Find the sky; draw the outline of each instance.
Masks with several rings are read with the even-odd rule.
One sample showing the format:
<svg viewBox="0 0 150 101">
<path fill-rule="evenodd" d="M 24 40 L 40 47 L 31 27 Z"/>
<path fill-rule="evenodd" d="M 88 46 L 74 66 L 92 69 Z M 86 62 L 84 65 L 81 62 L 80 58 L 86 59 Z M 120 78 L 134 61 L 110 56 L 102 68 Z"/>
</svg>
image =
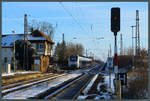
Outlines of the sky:
<svg viewBox="0 0 150 101">
<path fill-rule="evenodd" d="M 79 43 L 83 45 L 86 53 L 86 49 L 89 56 L 91 51 L 92 54 L 94 54 L 95 58 L 100 59 L 105 61 L 108 55 L 108 51 L 111 44 L 112 54 L 113 56 L 114 50 L 114 35 L 111 31 L 110 29 L 111 8 L 114 7 L 120 7 L 121 14 L 120 19 L 121 17 L 120 33 L 119 31 L 117 35 L 118 55 L 120 52 L 120 34 L 122 34 L 123 38 L 123 47 L 124 49 L 130 47 L 132 47 L 132 31 L 131 26 L 135 25 L 136 23 L 136 10 L 139 10 L 139 19 L 140 42 L 141 47 L 144 48 L 148 49 L 148 3 L 146 2 L 3 2 L 2 5 L 2 34 L 11 34 L 14 29 L 18 35 L 19 34 L 24 33 L 24 14 L 27 14 L 28 18 L 28 23 L 30 24 L 33 20 L 51 23 L 55 29 L 54 38 L 55 43 L 63 41 L 62 40 L 62 33 L 64 33 L 65 37 L 65 41 L 68 42 Z M 103 36 L 103 39 L 99 39 L 102 38 Z"/>
</svg>

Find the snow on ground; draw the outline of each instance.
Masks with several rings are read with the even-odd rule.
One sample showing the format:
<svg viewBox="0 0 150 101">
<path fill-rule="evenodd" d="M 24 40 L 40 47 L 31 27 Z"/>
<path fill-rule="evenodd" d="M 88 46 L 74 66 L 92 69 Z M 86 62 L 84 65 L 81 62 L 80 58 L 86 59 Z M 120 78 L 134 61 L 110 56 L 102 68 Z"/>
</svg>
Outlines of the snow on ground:
<svg viewBox="0 0 150 101">
<path fill-rule="evenodd" d="M 91 88 L 98 76 L 98 74 L 96 74 L 93 78 L 88 85 L 84 90 L 83 92 L 85 96 L 86 95 L 87 95 L 88 92 Z"/>
<path fill-rule="evenodd" d="M 107 94 L 102 94 L 104 95 L 99 95 L 94 98 L 95 100 L 104 99 L 110 99 L 110 96 Z"/>
<path fill-rule="evenodd" d="M 90 95 L 87 95 L 88 92 L 91 88 L 98 76 L 98 74 L 96 74 L 92 79 L 85 89 L 83 91 L 84 95 L 77 96 L 79 97 L 76 99 L 85 99 Z"/>
<path fill-rule="evenodd" d="M 39 71 L 25 71 L 21 72 L 15 72 L 7 73 L 3 73 L 2 76 L 13 76 L 17 74 L 28 74 L 39 73 Z"/>
<path fill-rule="evenodd" d="M 51 80 L 53 78 L 59 77 L 58 76 L 54 76 L 54 77 L 43 79 L 44 80 L 39 80 L 35 82 L 30 83 L 23 85 L 21 85 L 21 86 L 8 89 L 2 91 L 2 93 L 4 93 L 16 90 L 21 88 L 26 87 L 30 85 L 36 84 L 44 81 Z M 61 76 L 66 75 L 64 74 L 60 75 L 59 76 Z M 16 82 L 16 84 L 17 84 L 17 83 Z"/>
<path fill-rule="evenodd" d="M 29 97 L 33 97 L 39 94 L 40 93 L 45 91 L 51 88 L 59 85 L 68 80 L 72 78 L 74 78 L 82 74 L 69 74 L 61 77 L 59 77 L 49 82 L 45 82 L 38 85 L 35 85 L 31 87 L 27 88 L 23 90 L 16 91 L 13 93 L 8 94 L 4 96 L 3 95 L 3 99 L 27 99 Z"/>
<path fill-rule="evenodd" d="M 111 99 L 111 96 L 114 92 L 114 85 L 113 81 L 114 83 L 115 74 L 111 74 L 111 87 L 109 87 L 109 77 L 108 73 L 104 72 L 100 72 L 96 75 L 95 76 L 89 84 L 85 89 L 83 92 L 85 94 L 83 95 L 78 96 L 77 100 L 78 99 L 85 99 L 90 96 L 94 96 L 93 97 L 95 96 L 94 100 L 95 98 L 95 100 L 102 99 Z M 99 74 L 100 74 L 104 76 L 104 82 L 99 82 L 98 86 L 97 84 L 97 89 L 99 93 L 100 91 L 100 95 L 96 94 L 88 94 L 90 95 L 87 94 L 88 92 L 91 88 L 91 87 L 96 79 L 98 75 Z M 104 86 L 102 85 L 106 85 L 107 88 L 105 88 L 106 92 L 104 92 L 101 90 L 101 86 Z"/>
<path fill-rule="evenodd" d="M 94 98 L 95 100 L 102 99 L 110 99 L 112 94 L 113 94 L 115 90 L 114 89 L 114 83 L 113 83 L 115 76 L 115 74 L 111 74 L 111 85 L 109 88 L 109 82 L 110 84 L 109 80 L 109 76 L 110 75 L 106 74 L 104 76 L 104 82 L 100 82 L 97 87 L 97 89 L 100 93 L 101 92 L 102 95 L 99 95 Z M 106 85 L 107 86 L 106 91 L 108 92 L 102 92 L 100 88 L 102 85 Z"/>
<path fill-rule="evenodd" d="M 114 84 L 115 74 L 111 74 L 111 87 L 110 87 L 113 94 L 115 90 L 114 89 Z M 108 86 L 109 88 L 109 75 L 106 76 L 105 74 L 104 79 L 105 82 Z"/>
<path fill-rule="evenodd" d="M 82 100 L 83 98 L 83 100 L 87 98 L 89 96 L 87 95 L 86 95 L 82 96 L 84 95 L 79 95 L 77 99 Z"/>
<path fill-rule="evenodd" d="M 100 87 L 103 85 L 107 85 L 106 84 L 104 81 L 103 83 L 99 83 L 97 86 L 98 93 L 99 92 L 101 91 Z"/>
</svg>

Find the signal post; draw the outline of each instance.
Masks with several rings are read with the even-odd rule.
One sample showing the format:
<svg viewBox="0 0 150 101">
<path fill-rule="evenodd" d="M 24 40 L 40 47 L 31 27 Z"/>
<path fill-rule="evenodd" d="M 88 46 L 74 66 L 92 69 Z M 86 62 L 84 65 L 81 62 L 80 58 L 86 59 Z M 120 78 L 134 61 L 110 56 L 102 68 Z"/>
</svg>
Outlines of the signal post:
<svg viewBox="0 0 150 101">
<path fill-rule="evenodd" d="M 111 30 L 114 34 L 115 39 L 114 42 L 115 40 L 114 51 L 114 66 L 115 80 L 115 85 L 116 85 L 115 89 L 116 87 L 115 92 L 117 96 L 117 99 L 121 99 L 121 84 L 120 79 L 119 81 L 117 76 L 118 72 L 118 62 L 117 47 L 117 32 L 121 31 L 120 30 L 120 8 L 118 7 L 113 7 L 115 8 L 111 8 Z"/>
</svg>

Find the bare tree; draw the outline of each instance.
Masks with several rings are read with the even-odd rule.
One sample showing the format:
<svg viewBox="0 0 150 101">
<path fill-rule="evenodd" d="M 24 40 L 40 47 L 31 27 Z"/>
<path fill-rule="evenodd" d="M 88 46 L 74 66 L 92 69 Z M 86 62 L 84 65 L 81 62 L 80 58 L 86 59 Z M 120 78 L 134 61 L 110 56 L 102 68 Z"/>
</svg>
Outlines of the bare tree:
<svg viewBox="0 0 150 101">
<path fill-rule="evenodd" d="M 129 48 L 125 48 L 124 51 L 125 54 L 123 55 L 131 55 L 129 56 L 133 55 L 132 51 L 133 53 L 132 48 L 133 47 L 127 47 Z"/>
<path fill-rule="evenodd" d="M 74 54 L 83 55 L 84 49 L 84 47 L 80 44 L 76 44 L 70 43 L 67 45 L 68 55 Z"/>
<path fill-rule="evenodd" d="M 42 32 L 46 33 L 47 36 L 51 39 L 53 39 L 54 35 L 54 27 L 52 26 L 53 25 L 47 22 L 40 22 L 39 20 L 39 22 L 35 20 L 32 20 L 30 26 L 29 24 L 30 28 L 30 29 L 35 30 L 37 29 L 42 31 Z"/>
<path fill-rule="evenodd" d="M 148 51 L 144 48 L 140 50 L 140 54 L 142 58 L 143 58 L 147 56 L 148 56 Z"/>
<path fill-rule="evenodd" d="M 66 65 L 68 61 L 69 56 L 72 54 L 83 55 L 84 48 L 83 47 L 81 44 L 76 44 L 70 43 L 66 45 L 65 41 L 61 42 L 63 43 L 57 43 L 56 47 L 55 48 L 55 54 L 54 52 L 55 61 L 60 64 Z M 66 64 L 63 64 L 64 63 Z"/>
</svg>

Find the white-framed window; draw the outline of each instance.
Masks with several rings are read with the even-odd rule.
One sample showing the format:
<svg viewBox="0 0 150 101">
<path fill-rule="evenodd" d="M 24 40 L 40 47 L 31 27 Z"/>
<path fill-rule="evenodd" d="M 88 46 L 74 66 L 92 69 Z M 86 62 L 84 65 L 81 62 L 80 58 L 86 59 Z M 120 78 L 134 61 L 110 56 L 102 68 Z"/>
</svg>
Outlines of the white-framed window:
<svg viewBox="0 0 150 101">
<path fill-rule="evenodd" d="M 44 50 L 44 43 L 37 43 L 37 49 L 39 52 L 43 52 Z"/>
<path fill-rule="evenodd" d="M 44 49 L 44 43 L 40 43 L 39 45 L 39 49 Z"/>
</svg>

